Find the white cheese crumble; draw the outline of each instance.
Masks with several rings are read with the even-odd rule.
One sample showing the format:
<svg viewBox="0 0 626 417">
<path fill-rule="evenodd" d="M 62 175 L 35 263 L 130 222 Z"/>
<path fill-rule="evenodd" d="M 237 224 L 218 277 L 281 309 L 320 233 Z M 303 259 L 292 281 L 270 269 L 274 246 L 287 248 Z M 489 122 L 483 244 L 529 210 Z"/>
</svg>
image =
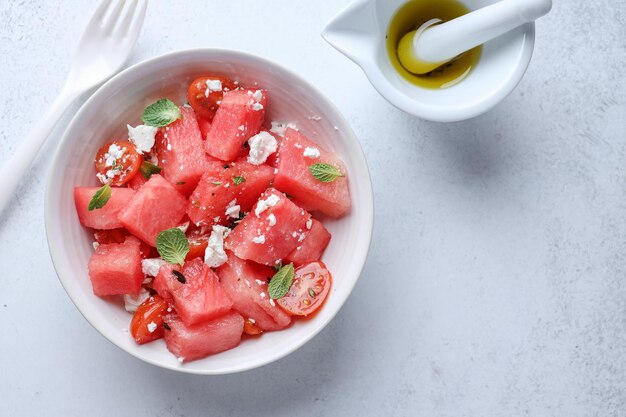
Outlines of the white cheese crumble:
<svg viewBox="0 0 626 417">
<path fill-rule="evenodd" d="M 221 219 L 221 217 L 219 216 L 217 216 L 213 218 L 213 220 L 215 223 L 219 223 Z"/>
<path fill-rule="evenodd" d="M 276 223 L 276 218 L 274 214 L 273 213 L 268 216 L 269 227 L 270 226 L 274 226 Z"/>
<path fill-rule="evenodd" d="M 127 125 L 128 133 L 129 140 L 135 145 L 136 149 L 140 153 L 146 153 L 150 152 L 153 147 L 155 143 L 155 136 L 159 128 L 150 126 L 140 125 L 136 127 L 132 127 L 131 125 Z"/>
<path fill-rule="evenodd" d="M 240 125 L 238 128 L 239 131 L 243 131 L 245 130 L 245 126 L 244 125 Z"/>
<path fill-rule="evenodd" d="M 97 250 L 100 245 L 99 242 L 95 241 L 92 243 L 94 250 Z"/>
<path fill-rule="evenodd" d="M 188 229 L 190 222 L 186 222 L 176 227 L 178 228 L 184 233 L 186 233 Z"/>
<path fill-rule="evenodd" d="M 261 292 L 260 295 L 260 296 L 262 299 L 266 298 L 266 296 L 265 292 Z"/>
<path fill-rule="evenodd" d="M 145 288 L 142 288 L 137 296 L 126 294 L 124 296 L 124 303 L 126 311 L 130 313 L 134 313 L 141 304 L 150 297 L 150 293 Z"/>
<path fill-rule="evenodd" d="M 256 322 L 254 319 L 250 318 L 248 318 L 248 321 L 253 324 L 257 323 Z"/>
<path fill-rule="evenodd" d="M 260 165 L 266 162 L 267 158 L 277 150 L 278 144 L 275 138 L 269 132 L 262 131 L 249 139 L 248 142 L 250 149 L 247 161 L 253 165 Z"/>
<path fill-rule="evenodd" d="M 216 225 L 212 227 L 212 231 L 208 241 L 207 247 L 205 251 L 204 262 L 210 267 L 215 268 L 224 264 L 227 260 L 227 254 L 226 254 L 223 246 L 225 237 L 231 232 L 227 227 Z"/>
<path fill-rule="evenodd" d="M 273 207 L 278 203 L 280 199 L 277 195 L 273 194 L 272 194 L 263 200 L 259 200 L 255 209 L 255 213 L 257 217 L 266 210 L 271 207 Z"/>
<path fill-rule="evenodd" d="M 287 129 L 290 128 L 297 130 L 296 124 L 292 123 L 273 122 L 275 121 L 271 122 L 271 127 L 270 132 L 275 133 L 280 136 L 284 136 Z"/>
<path fill-rule="evenodd" d="M 310 147 L 306 147 L 303 153 L 304 157 L 310 158 L 313 159 L 319 158 L 321 154 L 318 148 Z"/>
<path fill-rule="evenodd" d="M 262 101 L 263 95 L 261 90 L 256 90 L 253 94 L 250 90 L 247 94 L 252 96 L 252 100 L 250 100 L 248 104 L 253 111 L 258 111 L 263 109 L 264 108 L 262 104 L 260 103 L 261 99 Z"/>
<path fill-rule="evenodd" d="M 304 233 L 300 234 L 300 235 L 298 239 L 298 242 L 302 242 L 306 237 L 306 235 L 307 234 Z"/>
<path fill-rule="evenodd" d="M 182 364 L 184 362 L 185 358 L 183 357 L 179 357 L 177 358 L 178 362 Z"/>
<path fill-rule="evenodd" d="M 237 200 L 235 199 L 230 202 L 226 208 L 225 215 L 228 217 L 234 218 L 238 218 L 240 214 L 240 205 L 236 204 Z"/>
<path fill-rule="evenodd" d="M 121 158 L 124 154 L 124 150 L 115 144 L 111 144 L 108 149 L 104 156 L 105 160 L 105 166 L 109 167 L 113 167 L 115 164 L 117 159 Z"/>
<path fill-rule="evenodd" d="M 148 332 L 153 333 L 157 328 L 157 324 L 153 321 L 147 325 Z"/>
<path fill-rule="evenodd" d="M 149 258 L 142 260 L 142 272 L 146 275 L 150 276 L 155 277 L 157 276 L 159 271 L 162 266 L 167 264 L 167 262 L 160 258 Z"/>
<path fill-rule="evenodd" d="M 258 285 L 262 285 L 266 283 L 267 282 L 261 281 L 263 280 L 256 279 L 255 281 Z"/>
<path fill-rule="evenodd" d="M 297 236 L 297 232 L 295 230 L 292 234 L 292 237 L 296 238 L 295 237 Z"/>
<path fill-rule="evenodd" d="M 219 80 L 207 80 L 206 83 L 207 88 L 206 89 L 205 93 L 205 97 L 209 97 L 210 93 L 213 92 L 222 91 L 222 82 Z"/>
<path fill-rule="evenodd" d="M 275 307 L 275 303 L 273 299 L 272 300 L 270 297 L 269 302 L 272 307 Z"/>
<path fill-rule="evenodd" d="M 306 228 L 310 230 L 312 226 L 313 222 L 314 221 L 310 218 L 309 218 L 306 223 Z"/>
<path fill-rule="evenodd" d="M 303 148 L 301 144 L 300 143 L 296 143 L 295 142 L 294 147 L 298 149 L 302 149 Z"/>
<path fill-rule="evenodd" d="M 265 242 L 265 237 L 263 234 L 252 239 L 253 242 L 257 244 L 264 244 Z"/>
</svg>

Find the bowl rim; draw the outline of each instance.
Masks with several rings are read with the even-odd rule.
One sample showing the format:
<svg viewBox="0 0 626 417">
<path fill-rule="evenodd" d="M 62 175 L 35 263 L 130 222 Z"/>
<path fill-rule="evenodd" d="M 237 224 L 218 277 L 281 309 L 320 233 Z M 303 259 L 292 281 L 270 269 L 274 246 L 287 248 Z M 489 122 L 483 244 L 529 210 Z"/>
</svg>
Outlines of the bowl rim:
<svg viewBox="0 0 626 417">
<path fill-rule="evenodd" d="M 69 297 L 80 313 L 95 330 L 111 343 L 136 358 L 158 367 L 184 373 L 203 375 L 218 375 L 236 373 L 258 368 L 276 361 L 296 351 L 314 337 L 331 322 L 344 305 L 351 294 L 363 271 L 371 246 L 374 223 L 374 202 L 372 181 L 365 155 L 354 131 L 339 109 L 315 86 L 293 71 L 280 64 L 260 56 L 240 50 L 223 48 L 190 48 L 166 53 L 135 63 L 112 77 L 90 95 L 71 119 L 55 149 L 48 173 L 44 199 L 44 223 L 49 252 L 57 277 Z M 208 55 L 217 54 L 230 55 L 275 67 L 289 75 L 318 96 L 322 106 L 329 109 L 349 129 L 342 134 L 353 146 L 357 153 L 354 157 L 358 159 L 365 169 L 360 178 L 364 185 L 365 192 L 360 203 L 363 209 L 363 223 L 366 227 L 364 235 L 368 240 L 362 253 L 358 253 L 351 259 L 351 263 L 357 262 L 356 277 L 350 284 L 344 297 L 327 319 L 321 322 L 306 335 L 283 351 L 274 350 L 258 362 L 240 366 L 233 366 L 219 370 L 207 369 L 195 369 L 163 363 L 125 348 L 107 336 L 106 331 L 99 325 L 95 315 L 90 313 L 87 307 L 89 301 L 72 288 L 64 266 L 61 265 L 61 253 L 54 243 L 57 238 L 51 230 L 51 225 L 54 221 L 53 216 L 54 195 L 52 191 L 56 172 L 62 168 L 57 165 L 64 144 L 70 140 L 69 133 L 96 99 L 108 90 L 123 82 L 126 77 L 149 67 L 178 58 L 204 54 Z"/>
</svg>

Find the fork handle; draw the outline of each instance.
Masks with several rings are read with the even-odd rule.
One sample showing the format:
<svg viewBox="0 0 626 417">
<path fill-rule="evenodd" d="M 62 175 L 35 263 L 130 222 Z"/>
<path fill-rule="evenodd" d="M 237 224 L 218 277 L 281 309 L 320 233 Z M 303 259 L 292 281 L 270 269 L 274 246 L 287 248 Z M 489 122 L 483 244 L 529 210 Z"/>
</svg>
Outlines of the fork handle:
<svg viewBox="0 0 626 417">
<path fill-rule="evenodd" d="M 37 155 L 43 144 L 56 124 L 67 108 L 81 93 L 64 88 L 42 117 L 19 146 L 12 157 L 0 167 L 0 177 L 2 180 L 2 187 L 0 187 L 0 215 L 12 199 L 14 192 L 20 183 L 22 178 Z"/>
</svg>

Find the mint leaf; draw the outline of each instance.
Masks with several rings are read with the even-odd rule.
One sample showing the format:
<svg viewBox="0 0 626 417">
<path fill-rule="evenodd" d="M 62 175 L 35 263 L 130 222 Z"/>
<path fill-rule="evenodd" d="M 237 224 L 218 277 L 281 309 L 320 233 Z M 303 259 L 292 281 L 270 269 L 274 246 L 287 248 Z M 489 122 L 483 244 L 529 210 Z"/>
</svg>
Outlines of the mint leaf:
<svg viewBox="0 0 626 417">
<path fill-rule="evenodd" d="M 145 179 L 150 179 L 150 177 L 154 174 L 158 174 L 162 171 L 162 167 L 160 167 L 148 161 L 144 161 L 141 165 L 140 167 L 140 171 L 142 175 Z"/>
<path fill-rule="evenodd" d="M 184 233 L 177 227 L 160 232 L 157 237 L 156 242 L 156 248 L 161 257 L 168 263 L 183 265 L 187 254 L 188 254 L 190 249 L 188 240 Z"/>
<path fill-rule="evenodd" d="M 142 116 L 142 121 L 146 126 L 161 127 L 167 126 L 176 120 L 182 118 L 180 110 L 170 99 L 160 99 L 146 108 Z"/>
<path fill-rule="evenodd" d="M 310 173 L 320 182 L 329 183 L 334 181 L 338 178 L 343 176 L 339 170 L 339 169 L 332 165 L 324 163 L 317 163 L 310 166 L 309 169 Z"/>
<path fill-rule="evenodd" d="M 214 185 L 218 186 L 222 184 L 222 182 L 220 181 L 214 181 L 210 183 L 213 185 Z"/>
<path fill-rule="evenodd" d="M 276 299 L 281 298 L 285 296 L 289 290 L 292 284 L 295 273 L 293 263 L 283 266 L 272 278 L 268 286 L 268 292 L 271 299 Z"/>
<path fill-rule="evenodd" d="M 112 190 L 108 183 L 103 186 L 95 192 L 88 206 L 88 211 L 92 211 L 95 209 L 101 209 L 107 203 L 110 198 L 112 194 Z"/>
<path fill-rule="evenodd" d="M 234 184 L 235 185 L 239 185 L 244 182 L 245 182 L 245 178 L 241 176 L 234 176 L 233 175 L 232 180 Z"/>
</svg>

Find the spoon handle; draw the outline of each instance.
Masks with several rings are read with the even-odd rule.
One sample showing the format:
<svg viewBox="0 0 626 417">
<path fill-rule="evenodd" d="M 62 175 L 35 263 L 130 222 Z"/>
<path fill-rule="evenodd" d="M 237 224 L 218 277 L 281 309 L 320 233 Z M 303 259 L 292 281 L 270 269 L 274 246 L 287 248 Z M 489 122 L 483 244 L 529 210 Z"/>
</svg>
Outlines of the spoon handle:
<svg viewBox="0 0 626 417">
<path fill-rule="evenodd" d="M 460 54 L 510 31 L 523 24 L 537 19 L 550 11 L 552 4 L 551 0 L 503 0 L 493 4 L 477 10 L 455 19 L 426 29 L 420 36 L 414 39 L 414 50 L 419 60 L 434 63 L 446 62 Z"/>
</svg>

